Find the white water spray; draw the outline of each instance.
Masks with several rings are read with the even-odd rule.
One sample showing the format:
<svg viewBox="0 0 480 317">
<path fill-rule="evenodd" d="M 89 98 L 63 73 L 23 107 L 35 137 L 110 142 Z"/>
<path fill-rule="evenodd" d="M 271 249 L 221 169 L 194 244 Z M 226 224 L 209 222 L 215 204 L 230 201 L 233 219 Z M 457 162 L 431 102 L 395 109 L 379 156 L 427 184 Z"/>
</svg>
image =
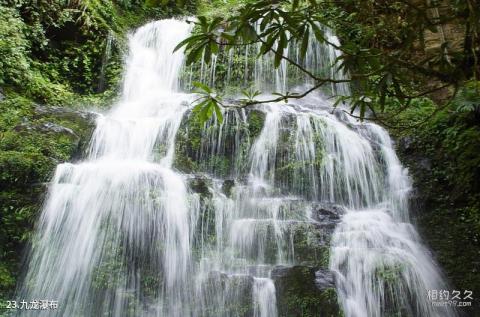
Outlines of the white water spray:
<svg viewBox="0 0 480 317">
<path fill-rule="evenodd" d="M 190 267 L 192 222 L 195 206 L 189 199 L 183 177 L 171 169 L 175 136 L 186 107 L 181 102 L 189 102 L 189 96 L 176 92 L 179 72 L 183 62 L 183 53 L 171 54 L 177 42 L 189 34 L 190 28 L 186 23 L 174 20 L 166 20 L 148 24 L 135 32 L 129 39 L 130 51 L 127 61 L 124 87 L 121 99 L 107 115 L 99 117 L 86 160 L 77 164 L 61 164 L 57 168 L 39 224 L 34 242 L 25 283 L 21 291 L 23 298 L 58 299 L 59 309 L 55 311 L 40 311 L 39 316 L 74 316 L 78 314 L 90 316 L 131 314 L 137 316 L 157 314 L 172 316 L 189 316 L 190 308 L 182 304 L 182 299 L 189 297 L 187 286 Z M 153 302 L 145 303 L 144 277 L 159 276 L 164 280 L 160 289 L 153 290 Z M 115 284 L 114 290 L 105 288 L 104 282 Z M 162 149 L 161 153 L 155 153 L 154 148 Z"/>
</svg>

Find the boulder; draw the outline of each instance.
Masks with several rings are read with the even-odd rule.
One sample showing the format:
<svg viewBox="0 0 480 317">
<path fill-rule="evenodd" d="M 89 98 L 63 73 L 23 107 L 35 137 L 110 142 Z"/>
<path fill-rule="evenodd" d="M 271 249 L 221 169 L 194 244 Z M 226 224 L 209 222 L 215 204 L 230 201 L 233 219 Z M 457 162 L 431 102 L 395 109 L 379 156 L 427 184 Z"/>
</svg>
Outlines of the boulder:
<svg viewBox="0 0 480 317">
<path fill-rule="evenodd" d="M 308 266 L 295 266 L 291 267 L 279 266 L 273 269 L 271 276 L 275 283 L 277 299 L 278 316 L 283 317 L 336 317 L 342 315 L 338 302 L 336 292 L 332 282 L 329 279 L 329 272 Z M 316 272 L 320 272 L 317 276 Z"/>
</svg>

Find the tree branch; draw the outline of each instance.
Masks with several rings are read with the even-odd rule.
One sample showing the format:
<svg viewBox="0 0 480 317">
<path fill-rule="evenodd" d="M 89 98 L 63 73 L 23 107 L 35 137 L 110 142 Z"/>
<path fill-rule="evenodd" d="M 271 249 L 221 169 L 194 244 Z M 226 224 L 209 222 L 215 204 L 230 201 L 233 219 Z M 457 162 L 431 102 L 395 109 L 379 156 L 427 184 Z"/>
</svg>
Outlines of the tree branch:
<svg viewBox="0 0 480 317">
<path fill-rule="evenodd" d="M 286 101 L 289 99 L 300 99 L 306 96 L 312 92 L 319 88 L 327 82 L 328 81 L 321 81 L 312 87 L 301 94 L 287 95 L 280 96 L 277 98 L 270 99 L 264 100 L 256 100 L 246 101 L 244 104 L 236 106 L 232 105 L 222 105 L 222 107 L 227 108 L 246 108 L 246 107 L 258 104 L 273 103 L 284 101 Z"/>
</svg>

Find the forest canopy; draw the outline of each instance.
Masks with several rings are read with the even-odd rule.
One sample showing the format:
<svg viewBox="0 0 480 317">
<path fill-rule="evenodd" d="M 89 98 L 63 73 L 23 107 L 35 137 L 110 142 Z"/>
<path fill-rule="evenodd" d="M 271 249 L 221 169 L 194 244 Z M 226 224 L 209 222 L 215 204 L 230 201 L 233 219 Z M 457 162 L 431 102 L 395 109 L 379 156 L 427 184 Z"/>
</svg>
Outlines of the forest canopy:
<svg viewBox="0 0 480 317">
<path fill-rule="evenodd" d="M 194 33 L 178 45 L 177 49 L 184 47 L 187 52 L 187 65 L 201 59 L 208 64 L 214 55 L 233 48 L 253 44 L 261 44 L 260 55 L 270 53 L 275 55 L 275 67 L 279 67 L 281 61 L 285 61 L 313 79 L 313 88 L 297 94 L 277 92 L 278 98 L 260 101 L 247 94 L 243 106 L 266 102 L 301 98 L 325 84 L 349 81 L 353 88 L 352 95 L 338 96 L 336 104 L 345 103 L 350 106 L 351 112 L 363 119 L 367 117 L 391 125 L 392 117 L 402 112 L 421 97 L 430 97 L 437 101 L 440 107 L 426 117 L 427 120 L 439 110 L 448 106 L 456 98 L 461 87 L 460 98 L 467 99 L 467 106 L 459 110 L 479 112 L 476 80 L 480 74 L 479 63 L 480 43 L 479 39 L 480 19 L 480 4 L 473 0 L 459 1 L 381 1 L 377 0 L 311 1 L 288 0 L 284 1 L 265 1 L 247 2 L 241 6 L 236 5 L 234 13 L 225 16 L 223 12 L 198 17 Z M 314 69 L 310 69 L 302 63 L 294 60 L 285 53 L 290 44 L 300 47 L 300 57 L 304 59 L 309 43 L 312 39 L 330 45 L 342 52 L 336 61 L 338 67 L 349 74 L 348 80 L 321 76 Z M 198 107 L 211 115 L 221 102 L 217 95 L 204 85 L 198 91 L 204 95 Z M 323 26 L 328 26 L 340 39 L 340 43 L 334 43 L 327 36 Z M 391 108 L 386 115 L 386 106 Z"/>
</svg>

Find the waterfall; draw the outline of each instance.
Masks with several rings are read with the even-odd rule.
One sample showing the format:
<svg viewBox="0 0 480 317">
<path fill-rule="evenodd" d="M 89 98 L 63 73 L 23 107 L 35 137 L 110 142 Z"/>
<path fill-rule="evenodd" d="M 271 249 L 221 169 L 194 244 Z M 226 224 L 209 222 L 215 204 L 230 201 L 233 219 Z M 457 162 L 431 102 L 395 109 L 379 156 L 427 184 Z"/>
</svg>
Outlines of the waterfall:
<svg viewBox="0 0 480 317">
<path fill-rule="evenodd" d="M 300 86 L 310 86 L 314 84 L 314 80 L 297 68 L 289 64 L 286 60 L 282 59 L 278 68 L 274 68 L 274 52 L 260 54 L 261 43 L 257 43 L 220 51 L 219 56 L 213 55 L 212 63 L 207 64 L 202 60 L 189 68 L 187 72 L 183 75 L 186 89 L 191 89 L 193 80 L 202 82 L 221 89 L 230 94 L 239 94 L 243 89 L 254 88 L 267 94 L 274 92 L 280 93 L 293 92 L 299 90 Z M 339 80 L 346 79 L 349 75 L 335 63 L 340 54 L 334 47 L 318 42 L 313 34 L 310 35 L 305 58 L 300 58 L 300 48 L 293 42 L 289 42 L 284 50 L 283 54 L 305 69 L 312 69 L 317 76 Z M 349 84 L 340 82 L 322 87 L 328 95 L 350 95 Z M 339 46 L 339 41 L 328 27 L 320 26 L 329 42 Z M 218 58 L 223 59 L 227 67 L 218 69 L 217 64 Z M 261 33 L 258 24 L 257 31 Z M 275 43 L 273 49 L 277 49 Z"/>
<path fill-rule="evenodd" d="M 158 314 L 173 316 L 188 316 L 191 309 L 181 302 L 190 295 L 188 290 L 191 252 L 191 232 L 196 220 L 194 199 L 189 197 L 183 176 L 173 171 L 171 166 L 176 133 L 190 97 L 176 91 L 180 69 L 183 62 L 183 53 L 171 54 L 177 42 L 189 34 L 190 28 L 186 23 L 172 19 L 146 24 L 130 36 L 123 92 L 121 99 L 106 115 L 99 117 L 86 159 L 76 164 L 64 163 L 57 167 L 38 226 L 30 257 L 26 279 L 21 291 L 22 297 L 57 300 L 60 307 L 54 311 L 39 311 L 40 316 L 99 316 L 107 313 L 118 316 L 128 313 L 135 316 Z M 148 274 L 154 278 L 162 278 L 163 282 L 159 289 L 152 290 L 151 303 L 145 303 L 144 277 Z M 104 288 L 106 282 L 114 284 L 114 288 Z M 155 148 L 161 149 L 160 153 L 154 153 Z M 143 303 L 145 307 L 138 306 L 138 302 Z"/>
<path fill-rule="evenodd" d="M 440 272 L 409 221 L 408 200 L 411 186 L 407 171 L 398 160 L 388 133 L 378 125 L 360 123 L 347 116 L 340 110 L 332 111 L 331 94 L 348 94 L 348 85 L 339 84 L 295 102 L 259 105 L 250 109 L 224 110 L 224 121 L 218 125 L 215 118 L 198 127 L 190 105 L 196 96 L 180 91 L 198 78 L 207 83 L 222 85 L 225 90 L 235 81 L 262 89 L 266 99 L 269 92 L 299 89 L 312 83 L 282 63 L 279 69 L 273 69 L 272 55 L 255 58 L 259 47 L 252 45 L 216 56 L 210 65 L 201 63 L 185 70 L 183 52 L 173 52 L 174 47 L 191 32 L 189 25 L 179 20 L 169 19 L 146 24 L 130 35 L 121 99 L 106 114 L 100 115 L 85 158 L 81 162 L 58 164 L 36 229 L 28 259 L 28 268 L 18 292 L 18 298 L 58 301 L 58 309 L 42 311 L 16 311 L 21 316 L 190 316 L 266 317 L 289 316 L 282 307 L 298 303 L 286 303 L 281 290 L 280 272 L 297 267 L 315 271 L 311 281 L 303 280 L 298 283 L 318 283 L 322 271 L 333 271 L 339 301 L 346 316 L 380 316 L 398 314 L 409 316 L 456 316 L 455 311 L 445 307 L 432 307 L 427 298 L 427 290 L 446 288 Z M 298 49 L 291 44 L 286 53 L 308 67 L 342 79 L 346 76 L 332 65 L 340 53 L 311 39 L 304 62 L 298 59 Z M 337 41 L 329 30 L 325 29 L 331 42 Z"/>
</svg>

